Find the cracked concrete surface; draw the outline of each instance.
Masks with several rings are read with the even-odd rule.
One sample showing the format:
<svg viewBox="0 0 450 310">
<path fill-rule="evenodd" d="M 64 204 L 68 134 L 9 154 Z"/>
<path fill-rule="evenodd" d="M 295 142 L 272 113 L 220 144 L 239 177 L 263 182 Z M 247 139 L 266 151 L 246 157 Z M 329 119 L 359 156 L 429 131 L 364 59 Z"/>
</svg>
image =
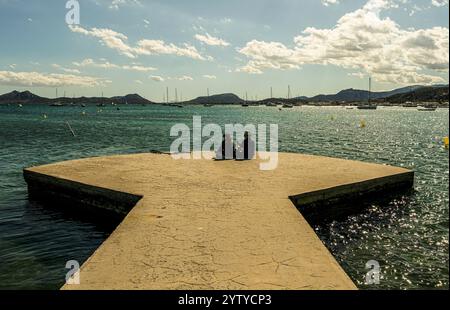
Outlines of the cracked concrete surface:
<svg viewBox="0 0 450 310">
<path fill-rule="evenodd" d="M 69 180 L 92 186 L 139 195 L 143 197 L 111 235 L 81 267 L 81 285 L 65 285 L 64 290 L 95 289 L 251 289 L 357 289 L 353 283 L 319 239 L 304 218 L 289 199 L 290 196 L 338 186 L 411 173 L 407 169 L 330 158 L 295 154 L 279 153 L 279 168 L 273 171 L 259 171 L 259 161 L 244 161 L 174 160 L 169 155 L 141 154 L 84 159 L 25 169 L 25 173 L 29 172 L 41 174 L 48 178 Z"/>
</svg>

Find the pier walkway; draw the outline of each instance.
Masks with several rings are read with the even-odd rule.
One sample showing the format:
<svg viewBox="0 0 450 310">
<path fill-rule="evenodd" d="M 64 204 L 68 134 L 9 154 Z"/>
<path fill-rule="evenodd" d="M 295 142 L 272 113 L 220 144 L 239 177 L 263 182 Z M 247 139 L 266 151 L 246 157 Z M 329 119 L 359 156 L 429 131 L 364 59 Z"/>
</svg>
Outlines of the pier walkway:
<svg viewBox="0 0 450 310">
<path fill-rule="evenodd" d="M 260 171 L 258 161 L 173 160 L 170 155 L 142 154 L 92 158 L 65 162 L 25 169 L 24 176 L 29 186 L 30 196 L 74 202 L 83 213 L 83 207 L 95 207 L 124 215 L 123 222 L 81 267 L 81 285 L 66 285 L 62 289 L 239 289 L 357 289 L 354 284 L 320 240 L 293 202 L 310 209 L 330 201 L 344 201 L 348 198 L 413 186 L 414 173 L 408 170 L 389 166 L 299 154 L 279 153 L 279 167 L 273 171 Z"/>
</svg>

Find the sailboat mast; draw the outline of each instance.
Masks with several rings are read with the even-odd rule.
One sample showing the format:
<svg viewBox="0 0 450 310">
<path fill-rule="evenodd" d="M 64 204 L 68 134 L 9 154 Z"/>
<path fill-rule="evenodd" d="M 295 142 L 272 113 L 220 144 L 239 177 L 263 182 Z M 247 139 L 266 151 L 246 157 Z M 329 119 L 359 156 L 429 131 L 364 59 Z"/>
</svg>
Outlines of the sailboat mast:
<svg viewBox="0 0 450 310">
<path fill-rule="evenodd" d="M 270 91 L 270 98 L 273 98 L 273 89 L 271 86 Z"/>
<path fill-rule="evenodd" d="M 369 78 L 369 87 L 368 102 L 370 105 L 371 101 L 371 87 L 372 85 L 371 86 L 372 81 L 370 76 Z"/>
<path fill-rule="evenodd" d="M 169 87 L 166 87 L 166 98 L 168 104 L 169 102 Z"/>
</svg>

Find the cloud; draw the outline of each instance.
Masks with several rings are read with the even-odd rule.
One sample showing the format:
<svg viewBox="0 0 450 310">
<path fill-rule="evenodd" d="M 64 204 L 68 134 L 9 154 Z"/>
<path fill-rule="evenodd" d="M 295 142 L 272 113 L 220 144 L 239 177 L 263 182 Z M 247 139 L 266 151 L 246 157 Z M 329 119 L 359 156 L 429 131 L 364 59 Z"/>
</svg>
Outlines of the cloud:
<svg viewBox="0 0 450 310">
<path fill-rule="evenodd" d="M 205 44 L 212 46 L 228 46 L 231 44 L 226 41 L 222 39 L 212 36 L 207 33 L 204 35 L 197 34 L 193 37 L 199 41 Z"/>
<path fill-rule="evenodd" d="M 220 23 L 224 24 L 228 24 L 232 23 L 232 19 L 230 18 L 222 18 L 220 21 Z"/>
<path fill-rule="evenodd" d="M 325 6 L 336 5 L 334 4 L 339 4 L 339 0 L 322 0 L 322 4 Z"/>
<path fill-rule="evenodd" d="M 191 76 L 185 75 L 178 77 L 166 77 L 166 78 L 159 76 L 150 76 L 149 78 L 156 82 L 163 82 L 166 80 L 170 80 L 187 81 L 192 81 L 194 80 Z"/>
<path fill-rule="evenodd" d="M 201 60 L 208 60 L 200 54 L 194 46 L 185 43 L 181 48 L 173 44 L 167 44 L 161 40 L 145 40 L 138 41 L 137 47 L 134 49 L 137 54 L 142 55 L 171 55 L 182 56 L 194 59 Z"/>
<path fill-rule="evenodd" d="M 180 81 L 191 81 L 195 80 L 190 76 L 187 76 L 186 75 L 176 78 L 174 78 Z"/>
<path fill-rule="evenodd" d="M 120 54 L 124 55 L 130 58 L 136 58 L 141 55 L 172 55 L 188 57 L 193 59 L 202 60 L 208 60 L 209 58 L 200 54 L 195 47 L 186 43 L 181 46 L 177 46 L 171 43 L 166 43 L 162 40 L 152 40 L 144 39 L 137 42 L 136 46 L 131 46 L 127 43 L 128 37 L 121 33 L 109 29 L 101 28 L 94 28 L 88 30 L 80 26 L 70 25 L 69 27 L 72 32 L 79 33 L 88 36 L 98 38 L 102 44 L 111 49 L 115 50 Z"/>
<path fill-rule="evenodd" d="M 77 69 L 72 69 L 63 67 L 60 65 L 56 64 L 52 64 L 52 67 L 67 73 L 76 74 L 80 74 L 81 72 Z"/>
<path fill-rule="evenodd" d="M 77 67 L 94 67 L 106 69 L 119 69 L 120 67 L 119 65 L 113 64 L 105 60 L 101 60 L 104 61 L 100 63 L 96 62 L 92 59 L 89 58 L 84 60 L 80 62 L 73 62 L 72 64 Z"/>
<path fill-rule="evenodd" d="M 38 87 L 51 87 L 74 86 L 90 87 L 101 86 L 111 82 L 111 81 L 88 76 L 84 76 L 65 74 L 49 74 L 34 72 L 22 72 L 0 71 L 0 84 L 12 86 L 24 86 L 29 87 L 33 86 Z"/>
<path fill-rule="evenodd" d="M 209 79 L 216 79 L 218 78 L 214 75 L 203 75 L 204 78 Z"/>
<path fill-rule="evenodd" d="M 241 72 L 251 74 L 263 74 L 263 71 L 257 67 L 261 67 L 262 68 L 263 66 L 253 61 L 251 61 L 246 65 L 236 69 L 236 72 Z"/>
<path fill-rule="evenodd" d="M 442 7 L 443 6 L 448 5 L 449 1 L 447 0 L 432 0 L 431 4 L 434 6 L 438 7 Z"/>
<path fill-rule="evenodd" d="M 127 65 L 119 65 L 111 63 L 103 59 L 102 62 L 97 62 L 92 59 L 88 58 L 80 62 L 73 62 L 72 64 L 77 67 L 93 67 L 107 69 L 121 69 L 125 70 L 143 72 L 156 71 L 157 69 L 153 67 L 149 67 L 143 66 L 137 64 Z"/>
<path fill-rule="evenodd" d="M 84 29 L 83 27 L 75 25 L 69 25 L 69 29 L 73 32 L 82 34 L 88 36 L 99 38 L 101 43 L 107 47 L 117 51 L 121 54 L 131 58 L 136 58 L 135 52 L 133 48 L 129 46 L 124 42 L 128 40 L 127 36 L 109 29 L 101 28 L 93 28 L 90 30 Z"/>
<path fill-rule="evenodd" d="M 109 4 L 109 9 L 115 10 L 119 10 L 121 6 L 128 5 L 137 5 L 142 6 L 142 3 L 138 0 L 112 0 L 110 6 Z"/>
<path fill-rule="evenodd" d="M 247 64 L 237 69 L 237 71 L 255 74 L 261 74 L 264 70 L 271 69 L 285 70 L 290 69 L 299 69 L 302 65 L 311 64 L 333 65 L 347 69 L 352 69 L 364 72 L 380 82 L 386 82 L 398 84 L 443 82 L 442 78 L 434 74 L 441 72 L 448 72 L 449 44 L 449 35 L 448 28 L 438 27 L 417 30 L 403 29 L 390 18 L 381 18 L 379 13 L 383 10 L 395 7 L 395 2 L 384 0 L 370 0 L 362 8 L 341 17 L 333 28 L 327 29 L 307 28 L 298 36 L 294 38 L 294 47 L 289 47 L 279 42 L 251 41 L 238 51 L 250 59 Z"/>
<path fill-rule="evenodd" d="M 139 65 L 134 65 L 128 66 L 130 65 L 125 65 L 121 67 L 122 69 L 127 70 L 142 72 L 146 72 L 158 70 L 155 68 L 151 67 L 147 67 Z"/>
<path fill-rule="evenodd" d="M 367 77 L 364 73 L 360 72 L 354 72 L 352 73 L 348 73 L 349 76 L 356 77 L 362 79 L 367 78 Z"/>
<path fill-rule="evenodd" d="M 159 76 L 150 76 L 150 80 L 151 79 L 156 82 L 164 82 L 165 80 L 163 77 Z"/>
</svg>

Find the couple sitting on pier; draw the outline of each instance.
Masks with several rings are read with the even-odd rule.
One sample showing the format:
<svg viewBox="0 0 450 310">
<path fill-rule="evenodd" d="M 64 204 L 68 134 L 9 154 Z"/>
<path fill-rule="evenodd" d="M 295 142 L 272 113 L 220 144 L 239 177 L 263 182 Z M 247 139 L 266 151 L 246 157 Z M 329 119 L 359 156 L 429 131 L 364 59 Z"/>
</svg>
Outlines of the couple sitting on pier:
<svg viewBox="0 0 450 310">
<path fill-rule="evenodd" d="M 256 145 L 250 136 L 249 132 L 244 132 L 244 140 L 236 147 L 233 142 L 232 137 L 228 134 L 223 135 L 222 143 L 220 147 L 216 152 L 216 160 L 229 160 L 233 159 L 240 160 L 251 160 L 255 157 L 256 151 Z"/>
</svg>

